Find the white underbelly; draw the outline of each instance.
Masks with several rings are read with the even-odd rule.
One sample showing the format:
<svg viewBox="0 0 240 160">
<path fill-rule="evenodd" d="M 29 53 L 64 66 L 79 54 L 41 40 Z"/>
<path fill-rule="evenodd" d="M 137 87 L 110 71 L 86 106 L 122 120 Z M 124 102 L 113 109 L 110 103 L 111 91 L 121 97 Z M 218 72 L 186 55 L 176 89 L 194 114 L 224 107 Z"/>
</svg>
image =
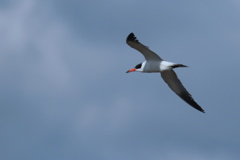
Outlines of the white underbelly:
<svg viewBox="0 0 240 160">
<path fill-rule="evenodd" d="M 170 62 L 166 61 L 162 61 L 160 64 L 160 71 L 168 70 L 172 69 L 172 67 L 175 63 Z"/>
</svg>

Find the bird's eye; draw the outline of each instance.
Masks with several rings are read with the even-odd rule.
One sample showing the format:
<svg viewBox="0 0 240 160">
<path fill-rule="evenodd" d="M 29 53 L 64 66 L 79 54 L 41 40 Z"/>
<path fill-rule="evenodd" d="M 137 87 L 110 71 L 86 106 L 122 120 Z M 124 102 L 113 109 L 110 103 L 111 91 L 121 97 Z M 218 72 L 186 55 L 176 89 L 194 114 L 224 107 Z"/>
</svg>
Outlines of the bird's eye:
<svg viewBox="0 0 240 160">
<path fill-rule="evenodd" d="M 139 64 L 135 66 L 136 69 L 140 69 L 142 65 L 142 63 Z"/>
</svg>

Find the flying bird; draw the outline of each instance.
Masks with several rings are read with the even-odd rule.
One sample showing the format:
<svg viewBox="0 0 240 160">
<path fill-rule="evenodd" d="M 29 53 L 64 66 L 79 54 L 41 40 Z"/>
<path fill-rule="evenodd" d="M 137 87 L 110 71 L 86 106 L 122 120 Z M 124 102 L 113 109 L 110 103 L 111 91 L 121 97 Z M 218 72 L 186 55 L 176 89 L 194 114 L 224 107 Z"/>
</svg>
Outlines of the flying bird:
<svg viewBox="0 0 240 160">
<path fill-rule="evenodd" d="M 203 109 L 195 102 L 191 95 L 185 88 L 180 81 L 177 76 L 173 69 L 175 68 L 182 67 L 187 67 L 186 65 L 173 63 L 174 62 L 169 62 L 162 59 L 162 58 L 152 51 L 146 46 L 139 42 L 137 38 L 135 37 L 134 33 L 130 33 L 126 39 L 126 43 L 131 47 L 137 50 L 141 53 L 142 53 L 145 58 L 145 61 L 136 65 L 135 67 L 127 71 L 126 73 L 137 71 L 138 72 L 145 72 L 147 73 L 160 72 L 161 76 L 163 79 L 168 85 L 172 91 L 176 93 L 179 97 L 191 106 L 196 109 L 204 113 L 205 113 Z"/>
</svg>

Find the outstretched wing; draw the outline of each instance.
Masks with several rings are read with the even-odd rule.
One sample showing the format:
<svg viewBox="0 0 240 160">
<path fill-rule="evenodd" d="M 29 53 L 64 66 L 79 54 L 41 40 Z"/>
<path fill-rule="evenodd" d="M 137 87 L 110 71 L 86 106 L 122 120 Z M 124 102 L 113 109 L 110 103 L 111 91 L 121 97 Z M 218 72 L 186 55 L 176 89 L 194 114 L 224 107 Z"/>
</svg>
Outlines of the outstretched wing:
<svg viewBox="0 0 240 160">
<path fill-rule="evenodd" d="M 163 79 L 168 85 L 171 89 L 173 91 L 182 99 L 187 103 L 196 109 L 204 113 L 205 113 L 203 109 L 195 102 L 191 95 L 185 88 L 182 84 L 181 82 L 178 78 L 176 74 L 173 70 L 166 70 L 161 72 L 161 75 Z"/>
<path fill-rule="evenodd" d="M 130 33 L 127 38 L 126 41 L 127 44 L 131 47 L 137 50 L 142 53 L 146 60 L 149 61 L 162 61 L 162 60 L 157 54 L 152 51 L 146 46 L 140 43 L 135 36 L 134 33 Z"/>
</svg>

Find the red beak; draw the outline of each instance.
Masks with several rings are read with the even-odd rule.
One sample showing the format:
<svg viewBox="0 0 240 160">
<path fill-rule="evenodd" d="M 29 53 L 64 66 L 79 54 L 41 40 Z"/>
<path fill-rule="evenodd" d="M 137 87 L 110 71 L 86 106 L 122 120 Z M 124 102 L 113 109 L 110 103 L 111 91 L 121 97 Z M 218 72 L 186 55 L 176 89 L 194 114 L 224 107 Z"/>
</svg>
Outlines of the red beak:
<svg viewBox="0 0 240 160">
<path fill-rule="evenodd" d="M 126 72 L 126 73 L 133 72 L 137 70 L 134 68 L 131 69 Z"/>
</svg>

